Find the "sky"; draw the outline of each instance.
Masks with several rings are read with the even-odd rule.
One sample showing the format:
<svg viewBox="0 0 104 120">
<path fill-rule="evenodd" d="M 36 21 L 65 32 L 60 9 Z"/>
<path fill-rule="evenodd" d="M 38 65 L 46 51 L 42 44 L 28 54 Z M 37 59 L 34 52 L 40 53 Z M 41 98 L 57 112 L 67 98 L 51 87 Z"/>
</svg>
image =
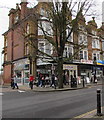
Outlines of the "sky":
<svg viewBox="0 0 104 120">
<path fill-rule="evenodd" d="M 3 46 L 4 48 L 3 38 L 2 34 L 8 30 L 9 23 L 9 19 L 8 15 L 10 8 L 15 8 L 16 7 L 16 3 L 20 3 L 22 1 L 20 0 L 4 0 L 0 1 L 0 68 L 1 70 L 1 66 L 3 62 L 3 55 L 1 54 L 2 50 Z M 103 0 L 95 0 L 95 1 L 97 5 L 95 8 L 100 15 L 101 16 L 99 16 L 95 19 L 98 24 L 98 26 L 100 26 L 102 21 L 101 13 L 102 11 L 102 4 Z M 29 5 L 33 6 L 34 2 L 38 1 L 36 0 L 28 0 L 28 2 L 32 3 Z M 91 16 L 86 19 L 88 20 L 92 19 L 91 18 Z"/>
</svg>

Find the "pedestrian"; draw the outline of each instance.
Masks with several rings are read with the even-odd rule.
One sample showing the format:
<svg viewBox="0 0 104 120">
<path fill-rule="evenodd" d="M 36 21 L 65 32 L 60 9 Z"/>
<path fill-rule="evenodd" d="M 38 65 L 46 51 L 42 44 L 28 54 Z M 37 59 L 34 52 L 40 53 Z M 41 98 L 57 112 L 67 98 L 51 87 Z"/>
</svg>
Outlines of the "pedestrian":
<svg viewBox="0 0 104 120">
<path fill-rule="evenodd" d="M 63 74 L 63 82 L 65 86 L 66 84 L 66 80 L 65 71 Z"/>
<path fill-rule="evenodd" d="M 69 86 L 69 75 L 66 73 L 65 76 L 66 82 Z"/>
<path fill-rule="evenodd" d="M 51 83 L 50 87 L 53 87 L 54 86 L 56 90 L 55 78 L 55 75 L 53 73 L 51 79 Z"/>
<path fill-rule="evenodd" d="M 13 84 L 12 82 L 13 88 L 12 86 L 13 90 L 16 86 L 18 90 L 19 88 L 17 83 L 17 79 L 18 80 L 16 75 L 14 75 L 13 80 Z"/>
<path fill-rule="evenodd" d="M 33 83 L 34 79 L 33 75 L 30 75 L 29 80 L 29 85 L 32 90 L 33 88 Z"/>
<path fill-rule="evenodd" d="M 50 76 L 46 75 L 45 80 L 45 85 L 48 85 L 49 83 L 49 77 Z"/>
<path fill-rule="evenodd" d="M 12 77 L 11 82 L 11 88 L 15 87 L 14 86 L 14 79 Z"/>
<path fill-rule="evenodd" d="M 45 76 L 43 74 L 42 78 L 42 82 L 41 87 L 45 87 Z"/>
<path fill-rule="evenodd" d="M 39 71 L 38 76 L 38 85 L 36 86 L 41 86 L 42 82 L 42 75 Z"/>
</svg>

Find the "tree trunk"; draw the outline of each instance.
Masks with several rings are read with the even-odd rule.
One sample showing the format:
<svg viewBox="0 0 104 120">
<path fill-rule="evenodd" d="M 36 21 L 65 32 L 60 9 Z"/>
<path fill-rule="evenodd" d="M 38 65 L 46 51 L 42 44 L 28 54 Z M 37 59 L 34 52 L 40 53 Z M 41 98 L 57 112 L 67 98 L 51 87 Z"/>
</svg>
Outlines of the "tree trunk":
<svg viewBox="0 0 104 120">
<path fill-rule="evenodd" d="M 63 59 L 61 58 L 58 59 L 58 64 L 57 66 L 58 70 L 57 68 L 58 75 L 59 85 L 58 83 L 58 88 L 63 88 Z"/>
</svg>

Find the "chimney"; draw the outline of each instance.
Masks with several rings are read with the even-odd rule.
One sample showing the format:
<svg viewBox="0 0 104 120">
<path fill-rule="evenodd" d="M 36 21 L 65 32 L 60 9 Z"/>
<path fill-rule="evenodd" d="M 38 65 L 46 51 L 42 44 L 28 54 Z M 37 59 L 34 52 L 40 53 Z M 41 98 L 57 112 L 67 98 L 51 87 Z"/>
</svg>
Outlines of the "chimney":
<svg viewBox="0 0 104 120">
<path fill-rule="evenodd" d="M 14 22 L 14 15 L 15 9 L 12 8 L 9 12 L 8 17 L 9 15 L 9 28 L 11 28 Z"/>
<path fill-rule="evenodd" d="M 19 6 L 18 2 L 17 4 L 16 2 L 16 8 L 17 10 L 20 9 Z"/>
<path fill-rule="evenodd" d="M 93 21 L 95 21 L 95 17 L 92 17 Z"/>
<path fill-rule="evenodd" d="M 27 0 L 21 0 L 21 4 L 20 2 L 21 8 L 21 19 L 22 19 L 26 16 L 27 12 L 27 4 L 28 4 Z"/>
</svg>

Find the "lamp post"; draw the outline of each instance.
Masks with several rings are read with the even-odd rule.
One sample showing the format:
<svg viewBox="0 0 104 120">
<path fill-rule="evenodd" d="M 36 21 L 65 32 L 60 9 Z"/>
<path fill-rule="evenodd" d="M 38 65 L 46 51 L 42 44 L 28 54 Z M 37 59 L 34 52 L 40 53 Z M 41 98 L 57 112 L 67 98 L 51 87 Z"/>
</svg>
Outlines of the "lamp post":
<svg viewBox="0 0 104 120">
<path fill-rule="evenodd" d="M 104 60 L 104 40 L 102 40 L 102 63 Z M 103 77 L 104 75 L 104 65 L 103 67 Z"/>
<path fill-rule="evenodd" d="M 96 57 L 94 57 L 94 69 L 95 67 L 94 72 L 94 82 L 95 84 L 96 76 Z"/>
</svg>

